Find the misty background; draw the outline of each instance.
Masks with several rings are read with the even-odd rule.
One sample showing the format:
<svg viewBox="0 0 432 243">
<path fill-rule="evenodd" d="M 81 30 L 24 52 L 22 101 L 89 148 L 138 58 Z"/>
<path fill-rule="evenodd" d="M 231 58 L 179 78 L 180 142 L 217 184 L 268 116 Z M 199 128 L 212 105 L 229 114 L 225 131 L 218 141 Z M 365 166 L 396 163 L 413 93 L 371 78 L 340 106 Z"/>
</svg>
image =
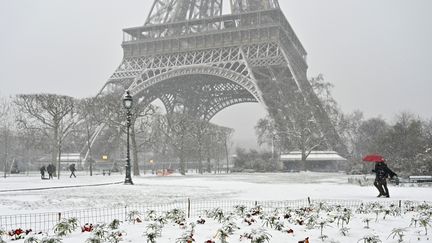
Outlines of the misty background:
<svg viewBox="0 0 432 243">
<path fill-rule="evenodd" d="M 430 93 L 432 86 L 430 71 L 432 67 L 432 22 L 430 16 L 432 1 L 426 0 L 405 1 L 401 0 L 326 0 L 281 0 L 280 4 L 283 11 L 308 53 L 309 77 L 322 73 L 326 81 L 334 83 L 333 95 L 344 112 L 351 112 L 357 109 L 362 110 L 367 118 L 379 116 L 391 121 L 394 115 L 402 111 L 410 111 L 425 118 L 432 118 L 432 100 Z M 81 98 L 96 95 L 106 81 L 122 60 L 122 28 L 142 25 L 147 17 L 153 0 L 18 0 L 14 1 L 0 0 L 0 28 L 1 32 L 0 45 L 0 95 L 9 96 L 21 93 L 55 93 Z M 256 141 L 254 129 L 257 120 L 265 115 L 265 109 L 259 104 L 241 104 L 230 107 L 217 115 L 212 122 L 235 129 L 234 142 L 245 147 L 256 147 Z"/>
</svg>

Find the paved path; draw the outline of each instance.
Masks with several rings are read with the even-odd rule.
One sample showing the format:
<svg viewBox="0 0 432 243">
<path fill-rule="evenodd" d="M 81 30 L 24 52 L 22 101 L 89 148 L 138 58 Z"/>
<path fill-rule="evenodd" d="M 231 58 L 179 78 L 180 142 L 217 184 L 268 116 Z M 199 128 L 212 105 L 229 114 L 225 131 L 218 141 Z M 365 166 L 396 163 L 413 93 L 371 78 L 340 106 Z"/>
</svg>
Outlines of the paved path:
<svg viewBox="0 0 432 243">
<path fill-rule="evenodd" d="M 16 189 L 4 190 L 0 190 L 0 193 L 6 192 L 10 192 L 29 191 L 33 191 L 50 190 L 59 189 L 72 188 L 89 187 L 102 186 L 118 184 L 122 184 L 124 182 L 114 182 L 112 183 L 103 183 L 95 184 L 79 185 L 61 186 L 48 187 L 32 188 Z"/>
</svg>

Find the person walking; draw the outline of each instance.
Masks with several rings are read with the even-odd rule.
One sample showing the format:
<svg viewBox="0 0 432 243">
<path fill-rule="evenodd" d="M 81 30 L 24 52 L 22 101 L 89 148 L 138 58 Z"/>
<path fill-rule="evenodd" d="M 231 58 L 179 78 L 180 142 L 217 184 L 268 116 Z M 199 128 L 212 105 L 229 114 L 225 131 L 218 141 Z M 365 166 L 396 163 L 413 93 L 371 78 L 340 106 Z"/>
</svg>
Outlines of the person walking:
<svg viewBox="0 0 432 243">
<path fill-rule="evenodd" d="M 47 171 L 49 176 L 49 179 L 53 179 L 53 174 L 55 170 L 53 164 L 49 164 L 47 167 Z"/>
<path fill-rule="evenodd" d="M 389 192 L 387 185 L 387 179 L 389 176 L 392 180 L 395 175 L 397 178 L 397 174 L 390 170 L 386 164 L 387 163 L 381 162 L 377 162 L 374 169 L 372 170 L 376 175 L 374 183 L 374 186 L 378 189 L 379 193 L 380 194 L 376 197 L 385 197 L 389 198 L 390 197 Z"/>
<path fill-rule="evenodd" d="M 44 178 L 45 180 L 45 175 L 46 167 L 43 165 L 44 166 L 40 167 L 40 172 L 42 181 Z"/>
<path fill-rule="evenodd" d="M 76 172 L 75 164 L 71 164 L 69 167 L 69 169 L 71 172 L 70 178 L 72 178 L 73 175 L 76 179 L 75 170 Z"/>
</svg>

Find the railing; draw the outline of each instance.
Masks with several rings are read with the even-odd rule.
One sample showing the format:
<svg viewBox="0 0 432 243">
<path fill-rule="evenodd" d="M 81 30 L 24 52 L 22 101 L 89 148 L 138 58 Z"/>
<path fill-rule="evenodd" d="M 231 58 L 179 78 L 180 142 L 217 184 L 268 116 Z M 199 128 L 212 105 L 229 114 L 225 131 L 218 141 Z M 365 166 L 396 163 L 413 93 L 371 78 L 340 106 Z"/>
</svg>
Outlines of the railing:
<svg viewBox="0 0 432 243">
<path fill-rule="evenodd" d="M 362 204 L 368 203 L 367 201 L 353 200 L 335 200 L 323 199 L 315 200 L 308 198 L 307 199 L 283 201 L 256 201 L 234 200 L 212 200 L 192 201 L 189 199 L 170 203 L 151 205 L 142 204 L 136 205 L 121 206 L 109 208 L 97 208 L 46 213 L 25 214 L 0 216 L 0 230 L 11 230 L 19 228 L 25 230 L 30 229 L 34 232 L 49 232 L 62 219 L 76 217 L 81 225 L 88 223 L 108 223 L 115 219 L 127 222 L 130 212 L 136 211 L 143 214 L 151 209 L 160 214 L 175 209 L 179 209 L 184 211 L 188 217 L 197 217 L 205 215 L 205 210 L 209 210 L 215 208 L 219 208 L 225 211 L 233 211 L 235 206 L 242 205 L 251 208 L 257 205 L 262 206 L 263 211 L 268 213 L 273 211 L 277 208 L 299 208 L 324 203 L 328 205 L 345 207 L 353 209 L 357 208 Z M 418 205 L 422 202 L 400 201 L 380 201 L 380 205 L 387 206 L 391 205 L 400 207 L 403 212 L 405 206 L 413 206 Z"/>
<path fill-rule="evenodd" d="M 280 9 L 268 9 L 270 10 L 248 12 L 244 13 L 210 17 L 211 18 L 182 21 L 171 23 L 166 23 L 136 27 L 124 29 L 124 42 L 134 41 L 148 39 L 160 38 L 169 33 L 174 33 L 177 35 L 185 35 L 200 31 L 201 32 L 214 31 L 239 27 L 253 26 L 273 23 L 276 24 L 280 23 L 281 12 Z"/>
</svg>

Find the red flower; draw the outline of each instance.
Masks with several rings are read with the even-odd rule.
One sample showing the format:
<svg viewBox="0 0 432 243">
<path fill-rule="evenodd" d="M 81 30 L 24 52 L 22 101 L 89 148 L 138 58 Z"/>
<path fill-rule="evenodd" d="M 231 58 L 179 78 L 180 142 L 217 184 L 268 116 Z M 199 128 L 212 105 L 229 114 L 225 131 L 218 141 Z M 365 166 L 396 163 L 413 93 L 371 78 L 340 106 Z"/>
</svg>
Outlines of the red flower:
<svg viewBox="0 0 432 243">
<path fill-rule="evenodd" d="M 91 224 L 87 224 L 89 223 L 86 224 L 82 227 L 81 228 L 82 232 L 91 232 L 93 229 L 93 225 Z"/>
<path fill-rule="evenodd" d="M 20 235 L 25 232 L 20 228 L 15 230 L 15 235 Z"/>
</svg>

